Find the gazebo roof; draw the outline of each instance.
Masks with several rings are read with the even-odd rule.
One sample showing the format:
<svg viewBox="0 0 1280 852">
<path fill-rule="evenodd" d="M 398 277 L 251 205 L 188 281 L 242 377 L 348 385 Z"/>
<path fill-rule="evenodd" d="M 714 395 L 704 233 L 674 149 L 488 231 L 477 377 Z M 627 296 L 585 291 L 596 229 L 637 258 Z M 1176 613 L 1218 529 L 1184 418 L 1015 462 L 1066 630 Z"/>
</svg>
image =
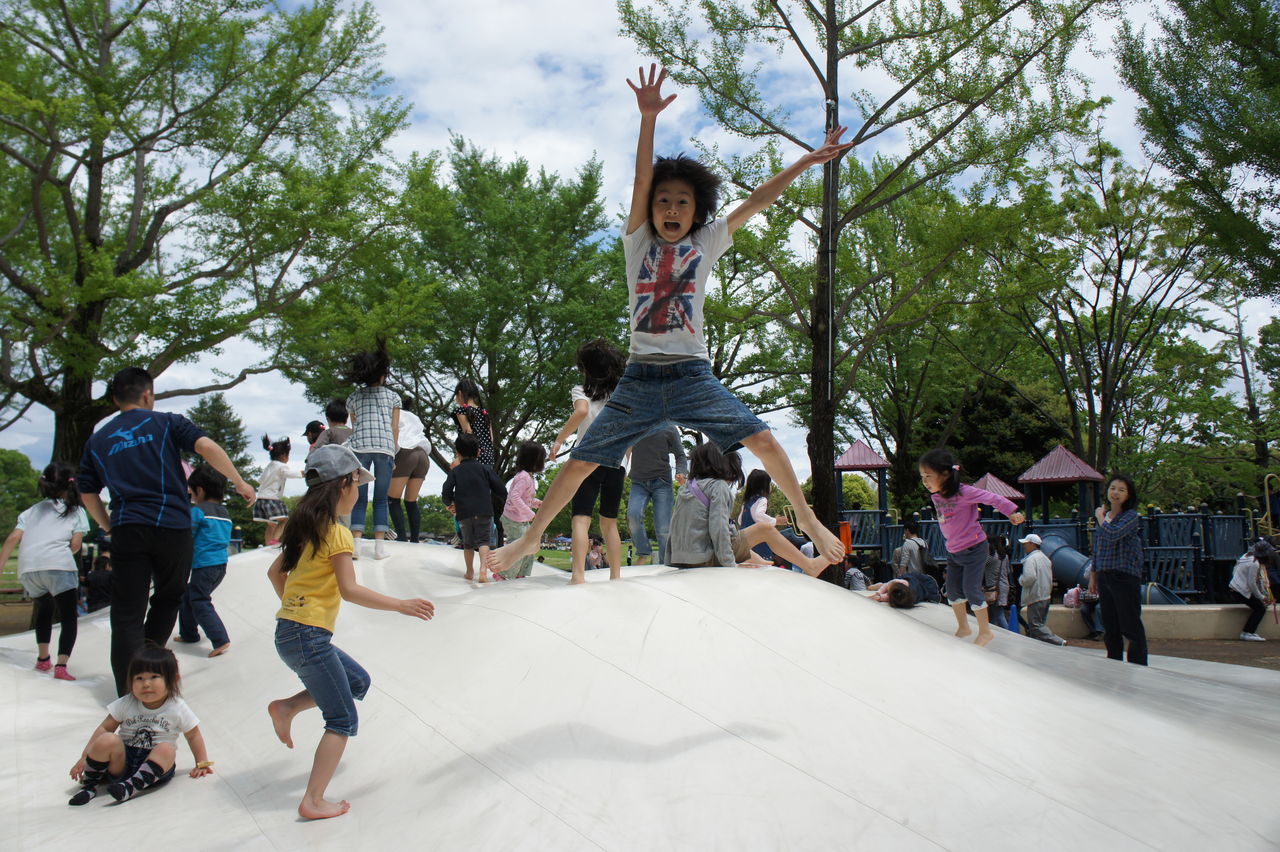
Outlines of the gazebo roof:
<svg viewBox="0 0 1280 852">
<path fill-rule="evenodd" d="M 1089 482 L 1103 482 L 1106 478 L 1060 444 L 1020 476 L 1017 481 L 1022 484 Z"/>
<path fill-rule="evenodd" d="M 890 467 L 889 463 L 861 440 L 857 440 L 837 459 L 834 466 L 837 471 L 851 470 L 858 471 L 886 469 Z"/>
<path fill-rule="evenodd" d="M 973 486 L 1012 500 L 1021 500 L 1026 498 L 1024 494 L 1006 483 L 991 473 L 986 473 Z"/>
</svg>

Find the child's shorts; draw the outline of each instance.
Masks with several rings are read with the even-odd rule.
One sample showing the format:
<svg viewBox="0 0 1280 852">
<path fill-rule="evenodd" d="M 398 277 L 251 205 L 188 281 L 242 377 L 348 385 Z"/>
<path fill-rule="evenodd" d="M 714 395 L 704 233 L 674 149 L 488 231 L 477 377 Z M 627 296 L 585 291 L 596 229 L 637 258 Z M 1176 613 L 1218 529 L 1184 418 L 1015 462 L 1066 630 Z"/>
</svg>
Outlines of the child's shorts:
<svg viewBox="0 0 1280 852">
<path fill-rule="evenodd" d="M 744 536 L 739 531 L 733 531 L 731 538 L 731 544 L 735 563 L 740 563 L 748 561 L 752 554 Z M 670 566 L 682 569 L 706 567 L 715 567 L 719 565 L 718 561 L 714 557 L 698 564 L 674 563 Z"/>
<path fill-rule="evenodd" d="M 363 699 L 371 687 L 371 679 L 366 671 L 348 655 L 331 644 L 332 633 L 324 628 L 303 624 L 286 619 L 277 619 L 275 642 L 280 659 L 296 673 L 321 712 L 326 730 L 345 736 L 355 736 L 358 728 L 358 717 L 355 701 Z"/>
<path fill-rule="evenodd" d="M 629 363 L 620 382 L 582 440 L 571 452 L 572 459 L 617 468 L 628 448 L 672 423 L 702 432 L 724 452 L 736 449 L 743 439 L 767 430 L 768 426 L 745 407 L 712 373 L 710 364 L 703 360 L 689 360 L 669 364 Z"/>
<path fill-rule="evenodd" d="M 491 535 L 494 520 L 490 517 L 476 516 L 459 521 L 461 538 L 464 549 L 475 550 L 482 546 L 489 546 L 492 540 Z"/>
<path fill-rule="evenodd" d="M 56 596 L 77 588 L 79 584 L 79 577 L 77 572 L 73 570 L 40 570 L 19 574 L 19 580 L 28 597 L 33 599 L 47 595 Z"/>
<path fill-rule="evenodd" d="M 254 503 L 252 516 L 254 520 L 266 522 L 274 522 L 288 518 L 288 508 L 282 500 L 260 499 Z"/>
<path fill-rule="evenodd" d="M 626 474 L 623 468 L 598 467 L 580 485 L 571 502 L 571 514 L 575 516 L 591 516 L 594 512 L 597 500 L 599 498 L 599 513 L 602 518 L 618 518 Z"/>
<path fill-rule="evenodd" d="M 114 780 L 120 780 L 129 778 L 145 763 L 150 753 L 150 749 L 125 745 L 126 763 L 124 771 Z M 157 783 L 162 783 L 174 777 L 176 767 L 176 763 L 164 773 L 157 778 Z"/>
</svg>

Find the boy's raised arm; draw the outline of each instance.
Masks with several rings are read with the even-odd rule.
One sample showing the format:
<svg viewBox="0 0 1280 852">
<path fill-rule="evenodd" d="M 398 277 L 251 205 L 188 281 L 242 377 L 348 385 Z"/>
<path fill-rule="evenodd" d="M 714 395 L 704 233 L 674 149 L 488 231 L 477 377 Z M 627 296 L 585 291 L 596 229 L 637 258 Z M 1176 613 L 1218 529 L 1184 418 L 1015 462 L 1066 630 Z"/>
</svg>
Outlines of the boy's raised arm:
<svg viewBox="0 0 1280 852">
<path fill-rule="evenodd" d="M 762 211 L 775 202 L 786 188 L 802 173 L 812 166 L 823 164 L 833 159 L 851 147 L 852 143 L 840 144 L 840 138 L 847 128 L 841 125 L 828 133 L 822 146 L 803 155 L 793 164 L 764 182 L 729 214 L 727 224 L 730 233 L 736 232 L 750 217 Z"/>
<path fill-rule="evenodd" d="M 652 181 L 654 154 L 654 135 L 657 115 L 676 98 L 675 93 L 663 99 L 660 89 L 667 73 L 665 67 L 659 71 L 655 62 L 650 68 L 647 76 L 642 66 L 638 71 L 639 86 L 627 80 L 628 84 L 635 93 L 641 120 L 638 138 L 632 199 L 626 234 L 632 234 L 649 220 L 648 200 Z"/>
</svg>

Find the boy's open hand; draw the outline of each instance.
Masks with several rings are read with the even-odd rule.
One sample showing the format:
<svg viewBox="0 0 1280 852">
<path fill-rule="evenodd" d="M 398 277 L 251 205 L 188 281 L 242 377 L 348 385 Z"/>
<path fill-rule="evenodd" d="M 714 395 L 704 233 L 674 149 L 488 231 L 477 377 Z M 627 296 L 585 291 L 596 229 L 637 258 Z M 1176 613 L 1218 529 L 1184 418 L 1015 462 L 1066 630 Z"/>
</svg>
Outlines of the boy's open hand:
<svg viewBox="0 0 1280 852">
<path fill-rule="evenodd" d="M 80 781 L 83 776 L 86 766 L 86 762 L 84 757 L 81 757 L 73 766 L 70 771 L 70 777 L 76 781 Z"/>
<path fill-rule="evenodd" d="M 841 143 L 840 138 L 847 131 L 847 126 L 838 126 L 827 134 L 823 145 L 811 152 L 804 158 L 808 166 L 823 164 L 833 159 L 851 147 L 853 143 Z"/>
<path fill-rule="evenodd" d="M 399 611 L 406 616 L 416 617 L 425 620 L 430 620 L 434 614 L 434 605 L 430 601 L 423 599 L 402 599 L 399 605 Z"/>
<path fill-rule="evenodd" d="M 668 74 L 664 66 L 659 72 L 657 64 L 652 63 L 647 78 L 643 67 L 638 69 L 639 87 L 628 78 L 627 83 L 632 88 L 636 95 L 638 109 L 642 116 L 655 116 L 663 110 L 676 98 L 676 94 L 663 98 L 660 91 L 662 83 Z"/>
</svg>

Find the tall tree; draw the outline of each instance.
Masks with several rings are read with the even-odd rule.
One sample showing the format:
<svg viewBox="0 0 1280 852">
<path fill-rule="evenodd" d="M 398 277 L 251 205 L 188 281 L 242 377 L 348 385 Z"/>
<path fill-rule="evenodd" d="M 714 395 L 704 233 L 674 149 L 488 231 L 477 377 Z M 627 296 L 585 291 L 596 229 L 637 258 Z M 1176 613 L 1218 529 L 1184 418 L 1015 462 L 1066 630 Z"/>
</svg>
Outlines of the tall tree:
<svg viewBox="0 0 1280 852">
<path fill-rule="evenodd" d="M 436 464 L 447 470 L 458 426 L 449 415 L 457 380 L 468 377 L 481 385 L 495 434 L 495 457 L 500 474 L 509 475 L 521 440 L 548 440 L 571 411 L 569 391 L 579 381 L 574 359 L 579 344 L 598 335 L 620 341 L 625 331 L 625 289 L 618 286 L 620 255 L 614 242 L 599 238 L 606 224 L 600 199 L 600 165 L 591 160 L 572 179 L 532 170 L 524 159 L 502 162 L 456 137 L 445 158 L 435 155 L 412 159 L 400 204 L 407 223 L 406 233 L 367 255 L 359 270 L 341 281 L 341 291 L 333 297 L 308 297 L 290 308 L 280 329 L 287 348 L 287 375 L 301 382 L 316 401 L 347 393 L 338 375 L 343 357 L 384 334 L 393 360 L 389 383 L 426 425 Z"/>
<path fill-rule="evenodd" d="M 225 450 L 240 473 L 247 478 L 255 478 L 258 472 L 258 466 L 250 453 L 251 439 L 242 420 L 223 393 L 219 392 L 202 397 L 185 415 L 203 430 Z M 192 453 L 187 460 L 193 464 L 198 464 L 202 460 Z"/>
<path fill-rule="evenodd" d="M 261 331 L 262 320 L 344 272 L 353 251 L 389 226 L 380 159 L 387 139 L 402 124 L 406 108 L 382 92 L 387 82 L 379 66 L 379 27 L 369 4 L 344 7 L 334 0 L 285 7 L 259 0 L 211 0 L 122 4 L 102 0 L 0 0 L 0 126 L 0 282 L 0 403 L 9 409 L 41 404 L 55 413 L 54 457 L 75 459 L 96 422 L 112 410 L 110 399 L 94 393 L 93 383 L 132 363 L 157 374 L 212 350 L 239 335 Z M 166 390 L 161 398 L 224 389 L 271 365 L 259 362 L 202 387 Z"/>
<path fill-rule="evenodd" d="M 819 137 L 818 124 L 839 125 L 841 105 L 853 107 L 852 156 L 870 161 L 865 149 L 878 145 L 888 168 L 873 170 L 874 178 L 854 193 L 840 194 L 840 160 L 828 164 L 820 181 L 798 181 L 781 203 L 780 212 L 799 224 L 817 260 L 776 272 L 772 282 L 790 302 L 785 314 L 799 318 L 805 334 L 797 343 L 809 377 L 809 456 L 815 478 L 814 507 L 824 522 L 834 521 L 834 440 L 838 395 L 833 363 L 836 352 L 832 307 L 845 301 L 849 289 L 871 286 L 869 281 L 842 281 L 833 289 L 832 271 L 842 232 L 857 220 L 926 185 L 950 180 L 970 171 L 987 172 L 1018 160 L 1033 146 L 1072 123 L 1072 73 L 1065 62 L 1090 13 L 1103 0 L 1069 0 L 1059 3 L 989 0 L 957 6 L 939 3 L 885 4 L 876 0 L 700 0 L 698 25 L 691 23 L 689 2 L 619 0 L 623 26 L 647 54 L 667 65 L 678 82 L 697 88 L 708 111 L 730 132 L 749 138 L 808 147 L 807 139 Z M 772 158 L 755 156 L 727 163 L 734 184 L 746 192 L 768 175 Z M 770 100 L 761 77 L 798 70 L 779 101 Z M 758 61 L 764 49 L 784 56 L 782 69 Z M 856 77 L 862 88 L 853 89 L 841 73 Z M 927 289 L 932 277 L 922 274 L 919 287 Z"/>
<path fill-rule="evenodd" d="M 1002 299 L 1001 309 L 1041 352 L 1043 368 L 1058 386 L 1067 407 L 1065 417 L 1053 424 L 1070 438 L 1075 452 L 1100 471 L 1111 465 L 1122 423 L 1128 431 L 1144 429 L 1139 412 L 1156 415 L 1164 411 L 1136 404 L 1147 394 L 1166 386 L 1151 374 L 1158 360 L 1183 344 L 1188 328 L 1199 325 L 1204 301 L 1227 283 L 1225 266 L 1202 244 L 1200 224 L 1184 210 L 1180 197 L 1153 177 L 1151 167 L 1140 171 L 1120 161 L 1119 152 L 1096 133 L 1085 151 L 1067 157 L 1055 174 L 1062 187 L 1056 205 L 1061 217 L 1057 228 L 1033 229 L 993 251 L 999 274 L 1019 297 Z M 999 378 L 999 367 L 970 358 L 975 369 Z M 1047 222 L 1054 216 L 1051 210 L 1040 221 Z M 1043 197 L 1047 187 L 1032 191 Z"/>
<path fill-rule="evenodd" d="M 36 485 L 40 473 L 33 468 L 29 458 L 20 451 L 0 448 L 0 530 L 4 530 L 6 535 L 13 529 L 18 515 L 40 498 Z"/>
<path fill-rule="evenodd" d="M 1191 210 L 1205 225 L 1212 241 L 1249 273 L 1251 290 L 1280 296 L 1280 228 L 1276 218 L 1280 210 L 1280 9 L 1273 0 L 1170 0 L 1171 14 L 1159 18 L 1160 35 L 1148 42 L 1145 33 L 1126 25 L 1119 40 L 1122 78 L 1140 98 L 1138 120 L 1154 155 L 1187 188 Z"/>
</svg>

